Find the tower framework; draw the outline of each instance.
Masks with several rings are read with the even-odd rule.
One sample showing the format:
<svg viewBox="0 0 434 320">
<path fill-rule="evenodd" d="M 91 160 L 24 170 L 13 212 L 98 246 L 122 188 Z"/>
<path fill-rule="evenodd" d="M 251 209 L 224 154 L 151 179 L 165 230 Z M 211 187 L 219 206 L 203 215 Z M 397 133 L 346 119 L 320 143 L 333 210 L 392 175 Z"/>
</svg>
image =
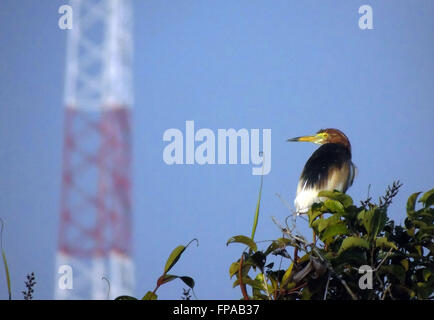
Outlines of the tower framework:
<svg viewBox="0 0 434 320">
<path fill-rule="evenodd" d="M 58 250 L 56 271 L 63 266 L 69 266 L 72 273 L 72 286 L 60 285 L 66 275 L 56 273 L 55 288 L 55 299 L 100 299 L 113 298 L 120 295 L 132 295 L 134 279 L 134 266 L 131 256 L 131 134 L 130 130 L 132 98 L 132 15 L 130 0 L 70 0 L 72 10 L 72 29 L 68 30 L 65 93 L 65 105 L 62 184 Z"/>
</svg>

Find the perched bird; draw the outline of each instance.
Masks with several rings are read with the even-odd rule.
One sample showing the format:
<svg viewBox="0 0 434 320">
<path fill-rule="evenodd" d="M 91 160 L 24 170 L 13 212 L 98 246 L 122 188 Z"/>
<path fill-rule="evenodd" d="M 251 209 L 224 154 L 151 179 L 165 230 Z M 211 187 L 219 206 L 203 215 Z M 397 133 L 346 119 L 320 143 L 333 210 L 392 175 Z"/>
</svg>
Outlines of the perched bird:
<svg viewBox="0 0 434 320">
<path fill-rule="evenodd" d="M 356 167 L 351 160 L 351 146 L 349 141 L 345 134 L 337 129 L 323 129 L 318 131 L 316 135 L 299 137 L 286 140 L 289 141 L 297 141 L 312 142 L 321 145 L 311 156 L 306 163 L 303 170 L 298 183 L 296 197 L 294 203 L 297 214 L 306 213 L 313 203 L 321 201 L 318 197 L 318 192 L 325 190 L 345 192 L 352 185 L 356 171 Z"/>
</svg>

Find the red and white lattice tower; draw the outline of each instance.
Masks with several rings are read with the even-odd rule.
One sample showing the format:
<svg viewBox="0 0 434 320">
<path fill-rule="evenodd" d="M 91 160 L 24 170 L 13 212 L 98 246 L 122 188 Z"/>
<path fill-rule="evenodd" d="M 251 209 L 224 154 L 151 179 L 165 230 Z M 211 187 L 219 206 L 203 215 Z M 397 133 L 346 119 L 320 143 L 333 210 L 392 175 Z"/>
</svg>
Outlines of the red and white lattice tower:
<svg viewBox="0 0 434 320">
<path fill-rule="evenodd" d="M 61 213 L 56 273 L 62 265 L 71 266 L 73 274 L 73 289 L 68 289 L 59 285 L 61 274 L 57 274 L 55 284 L 55 299 L 106 299 L 109 291 L 111 298 L 121 295 L 133 295 L 134 269 L 131 254 L 131 175 L 130 108 L 132 104 L 132 8 L 129 0 L 71 0 L 73 19 L 72 29 L 68 31 L 65 94 L 65 115 L 62 188 L 61 197 Z M 103 278 L 109 279 L 110 289 L 107 282 Z"/>
</svg>

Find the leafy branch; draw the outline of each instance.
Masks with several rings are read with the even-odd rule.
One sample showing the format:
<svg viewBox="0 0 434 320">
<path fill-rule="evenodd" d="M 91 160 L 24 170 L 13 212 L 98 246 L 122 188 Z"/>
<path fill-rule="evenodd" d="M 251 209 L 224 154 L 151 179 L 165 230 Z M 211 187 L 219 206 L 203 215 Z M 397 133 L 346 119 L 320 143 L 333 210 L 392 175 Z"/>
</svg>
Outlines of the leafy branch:
<svg viewBox="0 0 434 320">
<path fill-rule="evenodd" d="M 35 276 L 33 272 L 32 273 L 27 275 L 26 278 L 27 280 L 25 281 L 26 289 L 25 291 L 22 291 L 25 300 L 29 300 L 33 299 L 33 294 L 34 290 L 33 288 L 36 284 L 35 280 Z"/>
<path fill-rule="evenodd" d="M 274 217 L 272 218 L 283 236 L 273 241 L 263 249 L 250 237 L 239 235 L 230 238 L 226 244 L 239 243 L 246 246 L 240 259 L 231 264 L 229 271 L 230 278 L 236 277 L 233 287 L 240 286 L 243 299 L 289 300 L 302 299 L 432 299 L 434 284 L 434 207 L 434 188 L 421 196 L 420 192 L 410 196 L 407 203 L 407 217 L 403 226 L 395 226 L 395 222 L 387 217 L 387 210 L 402 185 L 397 181 L 387 188 L 385 195 L 379 198 L 378 203 L 373 203 L 370 196 L 359 206 L 355 206 L 352 198 L 337 191 L 322 191 L 317 195 L 325 201 L 312 205 L 307 215 L 309 226 L 315 234 L 314 241 L 309 241 L 297 231 L 295 220 L 290 227 L 280 225 Z M 372 280 L 372 289 L 362 289 L 359 283 L 361 266 L 369 268 L 374 276 Z M 273 262 L 267 261 L 271 255 L 280 256 L 281 260 L 276 270 Z M 287 251 L 291 247 L 295 250 L 292 256 Z M 416 202 L 421 204 L 421 208 L 416 208 Z M 263 188 L 261 180 L 260 195 Z M 247 286 L 252 290 L 248 294 Z M 282 269 L 287 262 L 288 266 Z M 298 218 L 292 214 L 293 219 Z"/>
<path fill-rule="evenodd" d="M 163 273 L 157 280 L 157 284 L 153 291 L 149 291 L 143 296 L 142 300 L 157 300 L 158 296 L 156 293 L 160 286 L 164 284 L 172 281 L 176 279 L 182 280 L 192 291 L 193 295 L 195 294 L 193 290 L 195 284 L 194 279 L 188 276 L 179 276 L 168 273 L 175 265 L 178 261 L 183 253 L 189 246 L 192 242 L 196 242 L 197 246 L 199 243 L 197 239 L 193 239 L 186 245 L 180 245 L 175 248 L 171 253 L 168 258 L 165 265 Z M 116 298 L 116 300 L 137 300 L 136 298 L 129 296 L 121 296 Z"/>
</svg>

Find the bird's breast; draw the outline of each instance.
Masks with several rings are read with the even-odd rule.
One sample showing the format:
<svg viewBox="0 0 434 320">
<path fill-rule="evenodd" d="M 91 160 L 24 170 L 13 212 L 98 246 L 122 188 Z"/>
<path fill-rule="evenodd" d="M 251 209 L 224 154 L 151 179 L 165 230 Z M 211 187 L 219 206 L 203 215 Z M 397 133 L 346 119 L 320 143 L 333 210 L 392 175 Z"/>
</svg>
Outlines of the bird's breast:
<svg viewBox="0 0 434 320">
<path fill-rule="evenodd" d="M 317 196 L 319 191 L 315 188 L 306 188 L 296 193 L 298 194 L 297 195 L 294 201 L 294 203 L 297 214 L 302 214 L 307 213 L 310 208 L 312 204 L 319 201 L 318 196 Z"/>
<path fill-rule="evenodd" d="M 344 193 L 352 183 L 355 175 L 355 167 L 351 160 L 351 155 L 348 150 L 342 146 L 334 144 L 327 144 L 319 148 L 310 158 L 305 165 L 298 184 L 296 197 L 294 203 L 297 213 L 306 213 L 314 203 L 326 200 L 318 197 L 318 193 L 323 190 L 337 190 Z"/>
</svg>

